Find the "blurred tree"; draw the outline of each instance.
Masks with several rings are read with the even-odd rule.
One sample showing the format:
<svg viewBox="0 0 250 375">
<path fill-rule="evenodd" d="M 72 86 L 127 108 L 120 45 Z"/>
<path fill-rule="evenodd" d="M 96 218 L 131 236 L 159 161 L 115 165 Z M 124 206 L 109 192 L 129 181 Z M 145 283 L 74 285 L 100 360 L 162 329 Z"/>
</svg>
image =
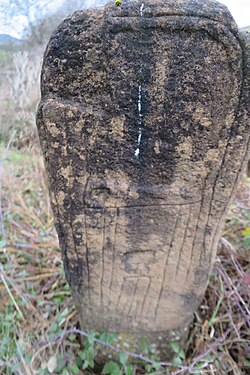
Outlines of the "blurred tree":
<svg viewBox="0 0 250 375">
<path fill-rule="evenodd" d="M 22 38 L 33 45 L 43 45 L 47 42 L 49 37 L 58 24 L 69 14 L 76 10 L 96 6 L 104 5 L 108 0 L 56 0 L 52 1 L 48 0 L 2 0 L 0 3 L 0 13 L 4 16 L 2 18 L 4 23 L 21 35 Z"/>
<path fill-rule="evenodd" d="M 42 44 L 43 40 L 43 36 L 37 28 L 37 24 L 42 22 L 45 23 L 48 12 L 50 8 L 50 0 L 9 0 L 8 2 L 4 1 L 1 5 L 1 7 L 5 14 L 5 23 L 9 25 L 18 31 L 22 30 L 22 39 L 28 39 L 32 36 L 33 40 L 34 38 L 38 44 Z"/>
</svg>

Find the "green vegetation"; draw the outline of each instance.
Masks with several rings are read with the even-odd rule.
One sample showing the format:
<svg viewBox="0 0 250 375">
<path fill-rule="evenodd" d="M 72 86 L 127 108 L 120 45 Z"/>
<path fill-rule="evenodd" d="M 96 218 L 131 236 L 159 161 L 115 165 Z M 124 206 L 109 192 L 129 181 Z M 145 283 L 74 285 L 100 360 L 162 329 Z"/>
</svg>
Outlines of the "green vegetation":
<svg viewBox="0 0 250 375">
<path fill-rule="evenodd" d="M 12 51 L 8 50 L 9 49 L 4 49 L 0 48 L 0 67 L 6 66 L 9 62 L 10 63 L 12 56 Z"/>
<path fill-rule="evenodd" d="M 65 278 L 49 203 L 45 173 L 37 139 L 34 139 L 32 149 L 19 151 L 13 147 L 7 150 L 5 145 L 0 148 L 2 157 L 0 172 L 1 213 L 5 224 L 1 227 L 0 248 L 0 374 L 23 374 L 28 375 L 39 374 L 100 374 L 123 375 L 162 374 L 223 374 L 229 373 L 233 375 L 246 374 L 250 372 L 250 354 L 249 350 L 250 334 L 249 290 L 250 286 L 250 205 L 249 180 L 244 179 L 238 191 L 236 198 L 229 211 L 223 236 L 212 274 L 210 284 L 200 308 L 196 313 L 193 327 L 190 334 L 188 350 L 185 354 L 176 342 L 171 344 L 175 355 L 172 363 L 166 362 L 158 363 L 146 339 L 142 342 L 137 353 L 127 353 L 117 349 L 114 342 L 118 338 L 115 334 L 88 332 L 81 332 L 69 288 Z M 117 362 L 109 360 L 102 367 L 95 362 L 96 352 L 101 353 L 103 349 L 116 352 Z M 132 365 L 133 360 L 139 364 Z"/>
</svg>

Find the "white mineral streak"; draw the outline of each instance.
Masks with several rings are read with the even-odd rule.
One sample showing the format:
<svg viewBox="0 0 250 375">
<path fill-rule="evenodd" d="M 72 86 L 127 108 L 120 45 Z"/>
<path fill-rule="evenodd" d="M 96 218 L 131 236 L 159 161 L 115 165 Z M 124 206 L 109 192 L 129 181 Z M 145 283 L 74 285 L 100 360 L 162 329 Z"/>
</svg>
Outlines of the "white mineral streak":
<svg viewBox="0 0 250 375">
<path fill-rule="evenodd" d="M 139 85 L 138 92 L 138 105 L 139 123 L 138 135 L 137 144 L 137 149 L 135 151 L 135 156 L 138 157 L 140 152 L 140 148 L 142 133 L 142 115 L 141 111 L 142 107 L 142 102 L 141 89 L 141 85 Z M 141 72 L 141 69 L 140 70 Z"/>
<path fill-rule="evenodd" d="M 142 111 L 142 87 L 141 82 L 139 82 L 138 91 L 138 105 L 139 123 L 138 134 L 137 143 L 137 147 L 135 151 L 135 156 L 138 157 L 140 153 L 141 140 L 142 136 L 142 116 L 143 118 Z M 144 0 L 141 0 L 140 13 L 140 17 L 144 16 L 143 15 L 144 4 Z M 139 76 L 141 81 L 142 65 L 141 63 L 140 67 Z"/>
</svg>

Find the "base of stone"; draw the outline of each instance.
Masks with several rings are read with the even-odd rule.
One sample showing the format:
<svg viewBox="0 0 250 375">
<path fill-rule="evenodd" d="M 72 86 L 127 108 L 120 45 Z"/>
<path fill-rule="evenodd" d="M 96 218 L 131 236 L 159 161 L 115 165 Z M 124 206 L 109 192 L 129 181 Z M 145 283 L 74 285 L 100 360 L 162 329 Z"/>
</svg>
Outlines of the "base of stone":
<svg viewBox="0 0 250 375">
<path fill-rule="evenodd" d="M 94 323 L 92 326 L 86 325 L 86 322 L 80 322 L 81 328 L 84 332 L 98 332 L 99 334 L 106 333 L 109 340 L 102 339 L 102 343 L 98 342 L 95 345 L 96 352 L 95 353 L 95 361 L 100 365 L 104 365 L 108 360 L 119 361 L 119 355 L 122 351 L 128 354 L 128 363 L 139 365 L 146 365 L 146 359 L 150 359 L 156 362 L 171 362 L 176 355 L 171 346 L 172 343 L 177 343 L 179 348 L 185 350 L 187 346 L 189 331 L 189 325 L 175 330 L 156 332 L 129 332 L 108 330 L 100 332 L 94 329 Z M 110 337 L 114 337 L 111 342 Z"/>
</svg>

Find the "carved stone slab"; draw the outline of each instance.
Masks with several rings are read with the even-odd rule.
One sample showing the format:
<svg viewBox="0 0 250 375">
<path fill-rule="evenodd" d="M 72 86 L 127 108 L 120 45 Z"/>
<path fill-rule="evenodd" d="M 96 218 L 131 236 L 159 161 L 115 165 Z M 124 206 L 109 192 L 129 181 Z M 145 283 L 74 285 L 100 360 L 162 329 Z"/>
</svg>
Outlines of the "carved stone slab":
<svg viewBox="0 0 250 375">
<path fill-rule="evenodd" d="M 180 0 L 158 1 L 124 1 L 122 7 L 115 7 L 112 2 L 104 8 L 74 13 L 61 24 L 52 36 L 45 54 L 42 75 L 42 97 L 37 116 L 37 123 L 49 181 L 51 200 L 67 278 L 72 289 L 83 327 L 99 331 L 110 330 L 129 333 L 139 337 L 144 334 L 155 340 L 172 332 L 175 339 L 184 334 L 205 292 L 226 212 L 246 162 L 249 148 L 249 119 L 247 115 L 247 43 L 226 8 L 215 1 Z"/>
</svg>

